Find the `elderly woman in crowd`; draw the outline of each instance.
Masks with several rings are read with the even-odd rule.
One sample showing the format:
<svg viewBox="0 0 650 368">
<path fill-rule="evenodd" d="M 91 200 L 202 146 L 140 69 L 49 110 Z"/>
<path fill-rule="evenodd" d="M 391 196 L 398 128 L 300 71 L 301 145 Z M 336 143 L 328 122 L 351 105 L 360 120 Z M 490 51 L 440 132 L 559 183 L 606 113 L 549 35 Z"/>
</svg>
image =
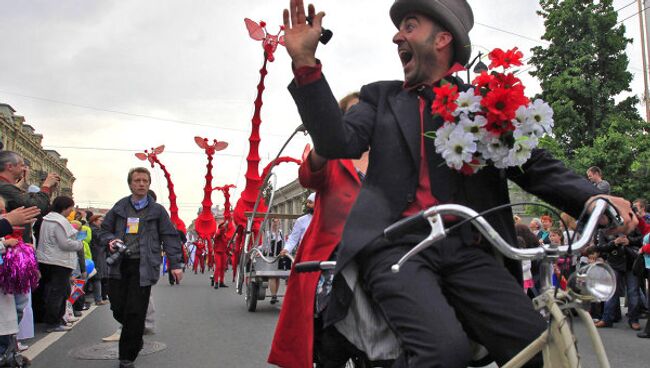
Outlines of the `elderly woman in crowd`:
<svg viewBox="0 0 650 368">
<path fill-rule="evenodd" d="M 42 277 L 41 284 L 45 310 L 44 321 L 47 325 L 47 332 L 65 331 L 70 328 L 61 323 L 65 311 L 66 300 L 70 293 L 70 277 L 78 262 L 77 252 L 83 248 L 82 240 L 76 240 L 77 232 L 67 219 L 74 207 L 74 201 L 68 196 L 59 196 L 53 200 L 50 212 L 44 217 L 41 225 L 37 251 L 37 257 Z"/>
</svg>

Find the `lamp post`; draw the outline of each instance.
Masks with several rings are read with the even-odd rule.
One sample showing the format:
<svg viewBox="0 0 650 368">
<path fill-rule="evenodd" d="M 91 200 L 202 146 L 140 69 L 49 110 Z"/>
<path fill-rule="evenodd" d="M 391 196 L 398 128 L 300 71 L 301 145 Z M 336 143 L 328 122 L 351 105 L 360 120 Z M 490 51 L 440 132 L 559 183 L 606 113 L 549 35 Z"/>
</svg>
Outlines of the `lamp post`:
<svg viewBox="0 0 650 368">
<path fill-rule="evenodd" d="M 479 74 L 484 71 L 485 71 L 489 70 L 486 64 L 482 62 L 481 57 L 483 56 L 482 52 L 479 51 L 478 55 L 467 64 L 466 63 L 465 68 L 467 71 L 467 82 L 469 85 L 470 81 L 470 69 L 473 65 L 474 67 L 473 71 L 475 74 Z M 478 59 L 478 63 L 476 63 L 476 62 Z M 475 63 L 477 64 L 474 66 Z"/>
</svg>

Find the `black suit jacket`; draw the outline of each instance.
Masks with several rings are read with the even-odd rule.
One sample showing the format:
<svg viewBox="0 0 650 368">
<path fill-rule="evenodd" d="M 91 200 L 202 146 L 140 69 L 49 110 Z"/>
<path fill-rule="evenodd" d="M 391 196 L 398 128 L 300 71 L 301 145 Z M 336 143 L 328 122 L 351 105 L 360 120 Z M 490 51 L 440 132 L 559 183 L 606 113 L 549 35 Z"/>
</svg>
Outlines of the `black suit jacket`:
<svg viewBox="0 0 650 368">
<path fill-rule="evenodd" d="M 418 97 L 415 92 L 403 89 L 401 81 L 378 82 L 361 87 L 360 102 L 343 115 L 324 77 L 313 83 L 298 88 L 294 81 L 289 87 L 303 121 L 312 138 L 316 151 L 327 159 L 356 158 L 371 147 L 367 175 L 345 226 L 338 258 L 337 273 L 364 247 L 382 235 L 384 228 L 398 220 L 405 209 L 414 201 L 418 180 L 421 135 Z M 528 162 L 521 167 L 500 170 L 488 165 L 470 177 L 460 174 L 444 165 L 436 170 L 437 175 L 443 175 L 448 179 L 443 182 L 435 180 L 437 188 L 431 188 L 435 196 L 443 202 L 463 204 L 479 212 L 509 202 L 507 179 L 511 179 L 527 191 L 575 216 L 581 212 L 586 201 L 590 196 L 598 194 L 597 189 L 585 179 L 575 174 L 543 150 L 535 150 Z M 517 245 L 511 210 L 504 210 L 485 217 L 509 244 Z M 520 263 L 506 260 L 509 269 L 520 278 L 521 268 Z M 433 141 L 425 138 L 425 143 L 433 145 Z"/>
</svg>

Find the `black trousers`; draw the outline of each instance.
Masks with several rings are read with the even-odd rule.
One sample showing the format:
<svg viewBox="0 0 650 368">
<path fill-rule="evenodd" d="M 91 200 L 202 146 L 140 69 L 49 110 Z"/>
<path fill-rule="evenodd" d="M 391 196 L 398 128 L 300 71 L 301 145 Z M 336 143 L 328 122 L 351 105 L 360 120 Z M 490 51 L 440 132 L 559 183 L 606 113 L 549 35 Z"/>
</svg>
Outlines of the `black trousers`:
<svg viewBox="0 0 650 368">
<path fill-rule="evenodd" d="M 357 257 L 366 288 L 387 319 L 402 345 L 404 352 L 392 367 L 466 367 L 471 357 L 469 339 L 479 342 L 486 347 L 497 364 L 503 365 L 542 333 L 546 327 L 546 323 L 538 312 L 533 309 L 531 302 L 513 276 L 485 250 L 478 247 L 465 245 L 458 237 L 450 237 L 419 254 L 404 264 L 398 274 L 390 272 L 390 267 L 411 248 L 412 244 L 391 244 L 381 239 L 370 245 Z M 540 353 L 527 367 L 541 367 L 543 363 Z"/>
<path fill-rule="evenodd" d="M 66 301 L 70 295 L 71 290 L 70 281 L 70 277 L 72 273 L 72 269 L 60 266 L 39 263 L 39 268 L 41 275 L 41 281 L 43 306 L 44 312 L 42 321 L 49 325 L 53 326 L 62 324 L 62 319 L 65 313 Z"/>
<path fill-rule="evenodd" d="M 151 286 L 140 287 L 139 259 L 122 259 L 120 266 L 121 279 L 109 279 L 109 287 L 108 292 L 114 319 L 122 325 L 122 329 L 119 344 L 119 360 L 125 360 L 134 361 L 137 357 L 143 345 L 143 335 L 145 324 L 145 319 L 151 290 Z"/>
</svg>

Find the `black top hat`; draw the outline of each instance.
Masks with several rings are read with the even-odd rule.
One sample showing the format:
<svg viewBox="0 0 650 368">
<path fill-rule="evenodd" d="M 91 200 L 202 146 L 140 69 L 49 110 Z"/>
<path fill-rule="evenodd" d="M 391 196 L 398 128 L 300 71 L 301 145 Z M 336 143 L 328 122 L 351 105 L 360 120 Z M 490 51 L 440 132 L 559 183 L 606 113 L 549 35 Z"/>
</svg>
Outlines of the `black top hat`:
<svg viewBox="0 0 650 368">
<path fill-rule="evenodd" d="M 390 10 L 390 16 L 394 24 L 398 29 L 402 20 L 408 13 L 415 12 L 424 14 L 430 17 L 453 35 L 454 41 L 454 61 L 464 65 L 468 62 L 471 54 L 471 44 L 469 36 L 469 32 L 472 28 L 474 23 L 473 12 L 466 0 L 396 0 Z"/>
</svg>

